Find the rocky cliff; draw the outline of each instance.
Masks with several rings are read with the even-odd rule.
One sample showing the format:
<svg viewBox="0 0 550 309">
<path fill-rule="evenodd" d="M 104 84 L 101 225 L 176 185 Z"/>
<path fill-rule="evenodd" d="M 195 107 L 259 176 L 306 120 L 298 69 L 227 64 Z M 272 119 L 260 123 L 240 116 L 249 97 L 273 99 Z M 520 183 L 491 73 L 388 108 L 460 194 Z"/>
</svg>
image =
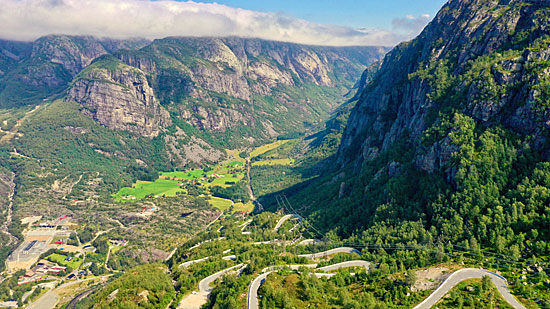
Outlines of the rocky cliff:
<svg viewBox="0 0 550 309">
<path fill-rule="evenodd" d="M 79 74 L 68 91 L 67 100 L 78 102 L 83 106 L 83 113 L 90 116 L 103 125 L 113 129 L 129 131 L 147 137 L 156 137 L 160 131 L 172 123 L 168 113 L 157 101 L 144 73 L 138 69 L 124 64 L 110 55 L 99 59 L 96 63 Z"/>
<path fill-rule="evenodd" d="M 428 136 L 447 116 L 457 112 L 471 117 L 483 127 L 502 126 L 522 136 L 527 137 L 548 156 L 546 145 L 549 121 L 548 102 L 550 39 L 549 3 L 545 1 L 497 1 L 451 0 L 441 10 L 434 19 L 416 39 L 401 44 L 389 52 L 374 79 L 361 94 L 359 101 L 352 113 L 341 143 L 338 159 L 340 164 L 371 160 L 404 136 L 418 146 L 416 164 L 420 169 L 433 172 L 446 167 L 457 148 L 446 133 Z"/>
<path fill-rule="evenodd" d="M 335 167 L 313 180 L 286 190 L 292 205 L 306 205 L 302 215 L 309 215 L 319 229 L 334 232 L 359 243 L 386 244 L 390 249 L 417 243 L 426 249 L 441 243 L 459 247 L 457 256 L 468 250 L 496 252 L 507 256 L 530 258 L 549 255 L 547 228 L 550 199 L 550 130 L 550 1 L 530 1 L 450 0 L 417 38 L 399 45 L 387 54 L 380 69 L 366 86 L 351 113 L 340 143 L 336 159 L 325 165 Z M 530 298 L 544 306 L 540 300 L 548 297 L 533 294 Z M 391 251 L 399 259 L 405 255 L 403 250 Z M 412 256 L 423 255 L 416 249 Z"/>
<path fill-rule="evenodd" d="M 110 53 L 123 48 L 130 49 L 143 47 L 149 42 L 145 40 L 122 40 L 102 39 L 86 36 L 49 35 L 28 43 L 24 42 L 4 41 L 0 42 L 0 107 L 14 107 L 39 102 L 63 93 L 67 88 L 72 79 L 83 69 L 99 56 Z"/>
<path fill-rule="evenodd" d="M 120 51 L 114 55 L 127 64 L 148 73 L 153 87 L 161 103 L 178 119 L 220 137 L 228 144 L 247 143 L 260 139 L 272 138 L 283 133 L 303 131 L 307 125 L 326 118 L 333 109 L 342 102 L 341 96 L 350 89 L 362 70 L 382 56 L 386 49 L 375 47 L 317 47 L 253 39 L 231 38 L 183 38 L 174 37 L 155 41 L 150 45 L 137 51 Z"/>
</svg>

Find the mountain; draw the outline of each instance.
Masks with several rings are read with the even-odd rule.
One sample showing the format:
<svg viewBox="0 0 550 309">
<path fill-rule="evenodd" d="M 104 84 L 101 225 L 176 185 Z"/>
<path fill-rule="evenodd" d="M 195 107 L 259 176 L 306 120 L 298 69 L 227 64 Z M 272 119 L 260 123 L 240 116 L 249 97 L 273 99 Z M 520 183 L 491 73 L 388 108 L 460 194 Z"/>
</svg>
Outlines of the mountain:
<svg viewBox="0 0 550 309">
<path fill-rule="evenodd" d="M 342 95 L 348 93 L 356 79 L 367 66 L 380 59 L 388 49 L 380 47 L 334 47 L 308 46 L 254 39 L 228 38 L 167 38 L 153 41 L 100 39 L 87 36 L 49 35 L 30 43 L 1 41 L 0 108 L 18 108 L 62 98 L 67 102 L 77 102 L 79 111 L 107 128 L 156 139 L 156 143 L 169 157 L 168 166 L 184 166 L 190 163 L 197 164 L 219 160 L 224 154 L 221 149 L 258 144 L 284 134 L 300 132 L 328 118 L 330 114 L 343 100 Z"/>
<path fill-rule="evenodd" d="M 0 189 L 4 194 L 0 200 L 0 218 L 7 218 L 0 237 L 2 262 L 13 248 L 24 239 L 22 219 L 37 215 L 45 219 L 69 216 L 77 223 L 79 238 L 106 229 L 121 228 L 125 239 L 130 239 L 131 244 L 119 253 L 110 256 L 110 262 L 119 269 L 165 259 L 177 244 L 206 226 L 221 214 L 202 193 L 209 192 L 209 183 L 174 196 L 150 194 L 143 200 L 121 202 L 112 197 L 121 188 L 154 182 L 162 171 L 188 170 L 206 167 L 211 169 L 229 157 L 225 149 L 249 149 L 288 134 L 300 134 L 323 123 L 341 103 L 365 68 L 382 58 L 387 49 L 382 47 L 322 47 L 240 38 L 167 38 L 153 41 L 101 39 L 87 36 L 50 35 L 31 42 L 0 41 Z M 151 217 L 142 215 L 143 210 L 152 206 L 160 212 Z M 107 250 L 107 240 L 105 235 L 97 241 Z M 237 150 L 230 157 L 242 161 Z M 232 167 L 223 170 L 238 176 Z M 245 191 L 244 180 L 237 185 Z M 235 189 L 228 180 L 228 191 Z"/>
<path fill-rule="evenodd" d="M 550 252 L 550 237 L 544 231 L 549 224 L 550 186 L 549 104 L 550 100 L 550 26 L 549 22 L 550 4 L 546 1 L 513 1 L 450 0 L 418 37 L 411 41 L 402 43 L 387 54 L 380 68 L 366 85 L 350 115 L 335 158 L 328 166 L 338 166 L 314 179 L 285 190 L 292 204 L 300 205 L 324 232 L 331 230 L 343 237 L 370 243 L 418 243 L 431 245 L 435 242 L 442 242 L 469 248 L 480 246 L 513 257 L 547 256 Z"/>
<path fill-rule="evenodd" d="M 68 84 L 81 70 L 99 56 L 113 52 L 121 48 L 140 48 L 148 42 L 140 39 L 123 41 L 107 39 L 99 39 L 87 36 L 50 35 L 41 38 L 31 43 L 7 41 L 0 41 L 2 56 L 0 63 L 0 90 L 0 107 L 15 107 L 28 104 L 35 104 L 43 100 L 51 99 L 57 95 L 62 95 Z"/>
<path fill-rule="evenodd" d="M 58 187 L 59 182 L 72 182 L 80 190 L 104 198 L 137 180 L 153 180 L 157 172 L 198 166 L 218 162 L 227 156 L 224 149 L 259 144 L 283 134 L 301 132 L 317 123 L 322 123 L 339 104 L 364 69 L 381 58 L 387 49 L 378 47 L 331 47 L 309 46 L 252 39 L 230 38 L 167 38 L 149 42 L 141 40 L 113 40 L 82 36 L 51 35 L 29 43 L 1 41 L 0 105 L 3 109 L 0 118 L 0 154 L 6 158 L 7 167 L 16 173 L 17 205 L 20 214 L 38 213 L 59 202 L 59 196 L 51 192 L 50 187 Z M 96 183 L 100 178 L 102 183 L 91 190 L 85 183 Z M 58 207 L 61 214 L 66 208 Z"/>
<path fill-rule="evenodd" d="M 113 54 L 128 69 L 135 68 L 132 73 L 147 90 L 170 115 L 175 125 L 182 130 L 182 126 L 190 125 L 205 132 L 219 141 L 225 146 L 240 146 L 271 139 L 281 134 L 299 132 L 327 117 L 342 101 L 341 96 L 346 93 L 363 70 L 385 52 L 385 48 L 369 47 L 317 47 L 252 39 L 230 38 L 174 38 L 159 39 L 139 50 L 121 50 Z M 117 77 L 107 77 L 98 72 L 115 63 L 112 58 L 102 57 L 77 77 L 69 92 L 68 100 L 73 100 L 85 106 L 92 105 L 99 108 L 91 115 L 108 127 L 123 128 L 129 123 L 158 123 L 154 118 L 140 119 L 112 114 L 112 110 L 126 110 L 125 103 L 112 100 L 107 104 L 100 104 L 98 89 L 120 83 Z M 171 125 L 167 121 L 157 128 L 154 135 Z M 109 115 L 110 121 L 101 118 L 100 114 Z M 118 63 L 119 70 L 123 65 Z"/>
<path fill-rule="evenodd" d="M 524 136 L 531 136 L 536 140 L 534 144 L 542 146 L 546 137 L 542 133 L 548 127 L 540 122 L 548 119 L 544 104 L 547 100 L 545 91 L 548 73 L 545 69 L 545 62 L 548 58 L 548 32 L 544 15 L 548 6 L 546 1 L 450 1 L 417 39 L 400 45 L 388 54 L 374 81 L 364 93 L 351 118 L 343 138 L 339 153 L 339 163 L 345 163 L 358 157 L 364 158 L 387 149 L 407 131 L 410 135 L 410 140 L 420 140 L 426 130 L 435 123 L 439 112 L 458 111 L 467 115 L 486 127 L 500 125 Z M 439 141 L 425 150 L 429 155 L 436 154 L 436 158 L 426 158 L 422 168 L 432 172 L 445 164 L 444 153 L 454 152 L 451 145 L 443 145 Z"/>
</svg>

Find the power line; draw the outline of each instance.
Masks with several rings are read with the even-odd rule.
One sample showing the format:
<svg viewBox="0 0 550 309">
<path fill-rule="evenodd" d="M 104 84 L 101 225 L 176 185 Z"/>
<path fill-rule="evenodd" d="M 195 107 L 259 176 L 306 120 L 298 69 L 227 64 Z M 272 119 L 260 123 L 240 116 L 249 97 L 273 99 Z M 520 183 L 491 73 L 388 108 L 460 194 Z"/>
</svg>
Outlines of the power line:
<svg viewBox="0 0 550 309">
<path fill-rule="evenodd" d="M 435 250 L 425 245 L 407 245 L 399 243 L 395 244 L 382 244 L 362 243 L 339 241 L 332 241 L 326 240 L 322 242 L 326 245 L 331 244 L 353 247 L 357 248 L 370 249 L 404 250 Z M 452 250 L 482 258 L 488 258 L 507 263 L 525 266 L 536 266 L 531 264 L 526 264 L 515 260 L 505 259 L 508 258 L 518 259 L 526 262 L 537 263 L 544 265 L 546 265 L 546 263 L 530 259 L 520 258 L 488 251 L 479 251 L 484 255 L 453 248 L 450 250 Z M 314 239 L 317 233 L 320 239 L 324 238 L 324 234 L 317 229 L 295 210 L 292 206 L 285 194 L 276 196 L 279 208 L 282 205 L 287 212 L 302 217 L 306 230 Z M 457 257 L 465 257 L 462 255 L 460 256 L 445 252 L 445 246 L 442 252 L 438 250 L 435 251 Z M 448 245 L 468 250 L 470 248 L 452 244 L 448 244 Z M 497 265 L 509 268 L 511 267 L 500 264 L 484 261 L 486 263 Z M 493 256 L 488 257 L 483 254 L 488 254 Z M 540 266 L 544 269 L 550 269 L 550 268 Z M 434 243 L 428 245 L 434 246 L 436 244 Z M 314 232 L 311 231 L 313 228 Z"/>
</svg>

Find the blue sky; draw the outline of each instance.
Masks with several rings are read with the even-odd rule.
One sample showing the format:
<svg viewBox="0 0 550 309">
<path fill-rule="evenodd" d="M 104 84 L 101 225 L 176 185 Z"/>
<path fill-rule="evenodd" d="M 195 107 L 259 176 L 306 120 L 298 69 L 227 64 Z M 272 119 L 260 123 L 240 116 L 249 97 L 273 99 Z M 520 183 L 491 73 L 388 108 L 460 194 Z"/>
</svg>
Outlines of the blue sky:
<svg viewBox="0 0 550 309">
<path fill-rule="evenodd" d="M 392 46 L 402 41 L 414 38 L 434 16 L 446 0 L 215 0 L 115 0 L 0 0 L 1 39 L 33 40 L 41 36 L 51 34 L 88 35 L 123 39 L 138 37 L 152 39 L 174 36 L 216 37 L 231 36 L 248 37 L 315 45 L 345 46 L 362 45 Z"/>
<path fill-rule="evenodd" d="M 377 28 L 392 29 L 392 19 L 402 18 L 408 15 L 418 16 L 424 14 L 428 14 L 433 17 L 447 0 L 218 0 L 214 1 L 206 0 L 195 0 L 195 2 L 223 4 L 232 7 L 267 12 L 282 12 L 293 15 L 296 17 L 324 24 L 330 24 L 343 25 L 358 28 Z"/>
</svg>

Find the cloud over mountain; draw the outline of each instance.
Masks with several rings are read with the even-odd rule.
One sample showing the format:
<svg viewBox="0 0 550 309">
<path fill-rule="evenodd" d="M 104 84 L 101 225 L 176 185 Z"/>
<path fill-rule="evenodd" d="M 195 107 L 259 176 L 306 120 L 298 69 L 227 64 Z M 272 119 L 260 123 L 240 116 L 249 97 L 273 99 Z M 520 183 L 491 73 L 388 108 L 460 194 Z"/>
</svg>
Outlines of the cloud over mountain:
<svg viewBox="0 0 550 309">
<path fill-rule="evenodd" d="M 0 37 L 6 39 L 32 40 L 47 34 L 91 35 L 103 37 L 122 38 L 140 37 L 152 39 L 170 36 L 232 36 L 253 37 L 306 44 L 329 45 L 393 45 L 402 40 L 410 38 L 410 32 L 402 33 L 376 29 L 355 29 L 343 26 L 327 25 L 311 22 L 281 13 L 268 13 L 229 7 L 225 5 L 206 3 L 167 1 L 123 0 L 112 1 L 108 0 L 0 0 L 0 19 L 3 25 L 0 29 Z M 417 29 L 423 21 L 405 19 L 401 20 L 394 20 L 394 28 L 410 27 Z"/>
</svg>

